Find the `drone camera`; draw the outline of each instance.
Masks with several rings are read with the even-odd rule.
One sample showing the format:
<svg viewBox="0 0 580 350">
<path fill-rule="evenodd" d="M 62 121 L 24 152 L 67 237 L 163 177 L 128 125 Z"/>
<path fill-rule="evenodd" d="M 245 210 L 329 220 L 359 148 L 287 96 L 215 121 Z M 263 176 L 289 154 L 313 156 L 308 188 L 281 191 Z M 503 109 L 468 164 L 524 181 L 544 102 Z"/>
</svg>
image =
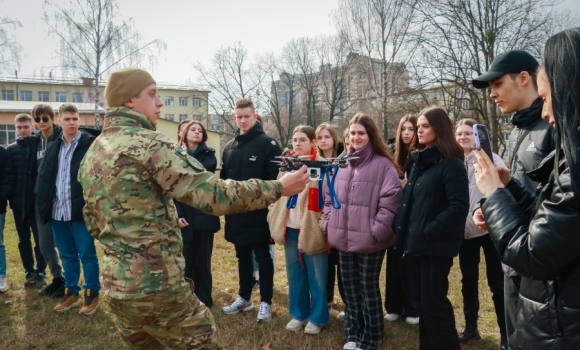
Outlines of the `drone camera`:
<svg viewBox="0 0 580 350">
<path fill-rule="evenodd" d="M 308 172 L 310 176 L 310 180 L 314 181 L 315 180 L 319 180 L 320 178 L 320 169 L 318 168 L 308 168 Z"/>
</svg>

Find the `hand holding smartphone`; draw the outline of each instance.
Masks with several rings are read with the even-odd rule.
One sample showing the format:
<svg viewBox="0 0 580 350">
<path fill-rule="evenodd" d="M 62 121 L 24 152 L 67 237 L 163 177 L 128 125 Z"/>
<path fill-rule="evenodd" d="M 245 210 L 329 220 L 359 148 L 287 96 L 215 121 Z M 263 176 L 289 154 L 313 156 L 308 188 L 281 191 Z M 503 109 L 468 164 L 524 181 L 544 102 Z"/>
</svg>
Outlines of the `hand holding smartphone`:
<svg viewBox="0 0 580 350">
<path fill-rule="evenodd" d="M 476 146 L 477 146 L 484 150 L 484 151 L 492 162 L 493 162 L 492 148 L 489 134 L 488 129 L 485 125 L 480 124 L 476 124 L 472 126 L 475 139 Z"/>
</svg>

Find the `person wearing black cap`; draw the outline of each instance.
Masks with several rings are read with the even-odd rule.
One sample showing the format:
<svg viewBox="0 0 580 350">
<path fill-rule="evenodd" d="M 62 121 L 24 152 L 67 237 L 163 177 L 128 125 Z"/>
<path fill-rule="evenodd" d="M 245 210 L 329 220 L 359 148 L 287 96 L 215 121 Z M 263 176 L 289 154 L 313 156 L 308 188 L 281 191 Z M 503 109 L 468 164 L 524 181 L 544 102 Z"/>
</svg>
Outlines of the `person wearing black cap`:
<svg viewBox="0 0 580 350">
<path fill-rule="evenodd" d="M 542 120 L 541 116 L 543 105 L 542 99 L 538 98 L 537 90 L 536 75 L 539 65 L 537 60 L 525 51 L 513 50 L 498 55 L 493 61 L 488 72 L 472 80 L 473 87 L 480 89 L 491 87 L 490 95 L 503 114 L 512 114 L 511 121 L 514 127 L 509 138 L 509 163 L 511 176 L 515 178 L 529 190 L 535 192 L 539 184 L 526 175 L 527 172 L 537 168 L 542 160 L 555 149 L 553 131 L 548 121 Z M 507 349 L 509 337 L 514 333 L 516 324 L 516 313 L 520 282 L 520 277 L 513 269 L 503 265 L 505 275 L 504 282 L 504 294 L 506 325 L 506 335 L 502 334 L 502 349 Z M 460 340 L 469 341 L 477 334 L 476 329 L 470 329 L 468 324 L 465 330 L 460 336 Z M 487 228 L 480 208 L 474 212 L 474 222 L 483 229 Z"/>
</svg>

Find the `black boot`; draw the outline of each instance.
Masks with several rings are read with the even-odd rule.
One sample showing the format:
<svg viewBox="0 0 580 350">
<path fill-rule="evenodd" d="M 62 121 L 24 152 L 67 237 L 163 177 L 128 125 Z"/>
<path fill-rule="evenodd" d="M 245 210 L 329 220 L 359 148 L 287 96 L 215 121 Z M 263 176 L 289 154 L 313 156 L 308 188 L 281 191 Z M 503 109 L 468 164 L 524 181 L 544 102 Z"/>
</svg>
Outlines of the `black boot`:
<svg viewBox="0 0 580 350">
<path fill-rule="evenodd" d="M 509 350 L 508 342 L 507 337 L 505 333 L 501 333 L 501 345 L 500 349 L 503 350 Z"/>
<path fill-rule="evenodd" d="M 55 295 L 60 292 L 60 297 L 64 296 L 64 278 L 60 277 L 62 278 L 54 278 L 52 282 L 39 292 L 39 296 L 48 296 L 55 297 L 59 297 Z"/>
<path fill-rule="evenodd" d="M 460 342 L 465 343 L 472 341 L 480 340 L 482 338 L 481 337 L 476 326 L 475 328 L 470 327 L 464 330 L 458 337 Z"/>
</svg>

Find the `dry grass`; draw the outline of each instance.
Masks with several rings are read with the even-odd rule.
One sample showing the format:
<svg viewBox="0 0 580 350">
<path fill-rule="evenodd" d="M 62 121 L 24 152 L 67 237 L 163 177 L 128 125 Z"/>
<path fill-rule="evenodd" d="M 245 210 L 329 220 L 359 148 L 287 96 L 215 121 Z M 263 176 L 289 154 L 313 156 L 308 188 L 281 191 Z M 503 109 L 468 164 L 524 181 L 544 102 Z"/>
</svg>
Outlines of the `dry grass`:
<svg viewBox="0 0 580 350">
<path fill-rule="evenodd" d="M 52 311 L 56 300 L 38 298 L 36 290 L 23 288 L 24 276 L 17 246 L 18 240 L 14 227 L 11 212 L 6 217 L 5 240 L 7 247 L 9 292 L 0 296 L 0 349 L 127 349 L 121 341 L 104 307 L 91 317 L 85 318 L 72 311 L 64 314 L 57 314 Z M 317 336 L 288 332 L 283 328 L 290 319 L 287 308 L 288 287 L 285 272 L 283 247 L 277 246 L 275 284 L 273 305 L 274 317 L 270 323 L 256 324 L 256 310 L 243 314 L 225 316 L 221 311 L 221 307 L 233 301 L 237 295 L 238 282 L 237 273 L 237 263 L 232 245 L 224 240 L 222 232 L 218 232 L 215 239 L 213 264 L 214 282 L 214 306 L 212 310 L 217 324 L 219 341 L 225 350 L 270 349 L 342 349 L 344 342 L 343 324 L 334 317 L 344 308 L 342 301 L 337 300 L 331 314 L 331 323 Z M 475 350 L 499 348 L 499 334 L 495 319 L 495 315 L 482 264 L 480 287 L 481 317 L 478 324 L 484 340 L 462 347 Z M 385 344 L 379 349 L 418 349 L 418 328 L 399 321 L 385 324 Z M 450 298 L 454 306 L 458 330 L 463 328 L 462 301 L 460 290 L 460 273 L 456 263 L 451 272 Z M 252 296 L 255 307 L 259 302 L 259 292 L 255 290 Z M 382 288 L 384 288 L 385 273 L 384 268 L 381 274 Z M 340 299 L 337 290 L 335 296 Z"/>
</svg>

